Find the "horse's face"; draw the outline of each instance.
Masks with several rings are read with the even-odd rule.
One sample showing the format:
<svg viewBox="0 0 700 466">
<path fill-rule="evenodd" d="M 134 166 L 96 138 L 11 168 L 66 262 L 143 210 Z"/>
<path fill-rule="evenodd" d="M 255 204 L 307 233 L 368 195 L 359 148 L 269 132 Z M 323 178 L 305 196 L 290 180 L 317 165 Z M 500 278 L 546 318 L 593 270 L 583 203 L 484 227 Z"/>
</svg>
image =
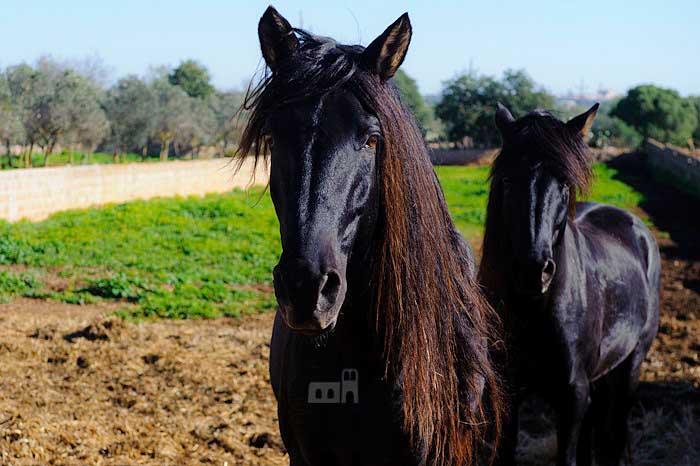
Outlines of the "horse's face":
<svg viewBox="0 0 700 466">
<path fill-rule="evenodd" d="M 274 286 L 281 314 L 290 328 L 308 334 L 317 334 L 334 326 L 344 301 L 348 285 L 348 263 L 352 252 L 367 253 L 377 207 L 375 189 L 376 157 L 380 152 L 382 137 L 379 120 L 353 93 L 341 87 L 321 95 L 313 93 L 279 108 L 266 118 L 266 133 L 271 147 L 270 190 L 280 226 L 283 253 L 274 271 Z M 298 68 L 300 73 L 308 66 L 308 73 L 323 73 L 317 54 L 305 55 L 293 28 L 274 8 L 269 7 L 261 19 L 258 30 L 263 56 L 275 79 L 285 81 L 285 66 Z M 382 82 L 391 78 L 403 61 L 411 36 L 411 27 L 407 15 L 403 15 L 359 55 L 352 57 L 365 72 L 374 73 Z M 350 52 L 337 49 L 331 40 L 327 50 L 337 53 L 358 53 L 357 48 Z"/>
<path fill-rule="evenodd" d="M 271 155 L 270 191 L 280 224 L 283 253 L 274 271 L 274 287 L 283 317 L 291 328 L 308 333 L 318 332 L 334 325 L 344 300 L 347 287 L 346 269 L 349 255 L 358 237 L 359 226 L 367 223 L 376 208 L 374 201 L 375 160 L 381 143 L 381 134 L 378 119 L 363 108 L 359 101 L 352 93 L 341 90 L 282 110 L 270 119 L 269 134 L 272 144 Z"/>
<path fill-rule="evenodd" d="M 530 294 L 546 293 L 556 272 L 554 248 L 566 227 L 569 197 L 569 187 L 552 176 L 540 165 L 527 171 L 527 176 L 507 177 L 502 179 L 504 224 L 510 235 L 510 239 L 516 262 L 516 284 L 521 291 Z"/>
</svg>

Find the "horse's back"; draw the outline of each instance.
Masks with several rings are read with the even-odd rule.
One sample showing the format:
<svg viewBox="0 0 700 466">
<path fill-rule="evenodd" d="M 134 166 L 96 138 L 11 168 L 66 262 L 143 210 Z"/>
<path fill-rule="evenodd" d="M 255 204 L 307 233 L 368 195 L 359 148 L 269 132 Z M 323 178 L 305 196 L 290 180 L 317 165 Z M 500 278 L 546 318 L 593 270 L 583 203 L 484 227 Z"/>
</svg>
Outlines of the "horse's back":
<svg viewBox="0 0 700 466">
<path fill-rule="evenodd" d="M 575 221 L 582 231 L 592 234 L 601 233 L 625 246 L 641 263 L 644 267 L 645 274 L 651 286 L 658 285 L 660 274 L 660 258 L 657 244 L 653 234 L 641 219 L 629 212 L 620 208 L 608 205 L 588 202 L 577 203 Z"/>
<path fill-rule="evenodd" d="M 588 203 L 578 203 L 575 222 L 585 241 L 588 256 L 585 264 L 589 286 L 589 302 L 596 302 L 603 307 L 603 318 L 600 323 L 601 343 L 600 360 L 596 371 L 599 378 L 636 350 L 646 353 L 656 333 L 658 323 L 659 287 L 661 266 L 658 246 L 652 232 L 639 218 L 622 209 L 602 204 Z M 597 299 L 590 297 L 599 292 Z"/>
</svg>

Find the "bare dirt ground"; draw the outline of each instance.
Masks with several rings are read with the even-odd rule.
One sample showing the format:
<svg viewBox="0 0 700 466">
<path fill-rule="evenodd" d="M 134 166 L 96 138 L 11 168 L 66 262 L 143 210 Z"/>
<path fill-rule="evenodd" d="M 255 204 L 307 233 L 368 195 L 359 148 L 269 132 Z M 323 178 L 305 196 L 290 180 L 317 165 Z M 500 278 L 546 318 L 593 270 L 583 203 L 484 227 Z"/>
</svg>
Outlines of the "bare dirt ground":
<svg viewBox="0 0 700 466">
<path fill-rule="evenodd" d="M 21 299 L 0 307 L 0 465 L 288 465 L 278 432 L 276 410 L 267 372 L 268 344 L 273 315 L 269 314 L 244 318 L 175 322 L 129 323 L 110 317 L 115 305 L 70 305 L 56 302 Z M 662 314 L 659 334 L 643 370 L 639 401 L 633 411 L 631 449 L 635 466 L 700 466 L 700 243 L 700 204 L 670 189 L 658 189 L 632 170 L 624 179 L 649 196 L 643 210 L 661 230 L 670 232 L 660 238 L 663 258 Z M 534 404 L 524 417 L 520 451 L 520 464 L 539 465 L 552 463 L 555 447 L 551 416 Z"/>
<path fill-rule="evenodd" d="M 267 376 L 268 341 L 272 320 L 271 314 L 234 320 L 225 319 L 178 322 L 167 321 L 140 324 L 126 323 L 109 315 L 115 308 L 94 305 L 82 306 L 23 299 L 0 307 L 0 465 L 187 465 L 191 464 L 266 465 L 287 464 L 277 430 L 276 410 Z"/>
</svg>

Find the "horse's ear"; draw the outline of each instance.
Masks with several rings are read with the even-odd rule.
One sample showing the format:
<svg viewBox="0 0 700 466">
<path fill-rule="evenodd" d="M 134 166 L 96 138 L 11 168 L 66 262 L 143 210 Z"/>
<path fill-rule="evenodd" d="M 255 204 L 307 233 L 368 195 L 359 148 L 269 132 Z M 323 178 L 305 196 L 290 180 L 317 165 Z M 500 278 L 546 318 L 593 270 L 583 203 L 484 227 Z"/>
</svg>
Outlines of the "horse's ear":
<svg viewBox="0 0 700 466">
<path fill-rule="evenodd" d="M 498 102 L 497 105 L 497 109 L 495 115 L 495 123 L 501 135 L 504 140 L 510 138 L 512 131 L 512 126 L 515 121 L 514 117 L 511 113 L 502 103 Z"/>
<path fill-rule="evenodd" d="M 262 53 L 266 63 L 270 69 L 274 72 L 278 69 L 280 63 L 297 49 L 299 45 L 298 40 L 290 23 L 273 7 L 269 6 L 264 13 L 261 18 L 258 25 L 258 32 Z"/>
<path fill-rule="evenodd" d="M 596 115 L 599 107 L 599 103 L 596 103 L 587 111 L 582 114 L 575 117 L 570 120 L 566 123 L 567 127 L 568 127 L 574 131 L 579 133 L 584 137 L 588 134 Z"/>
<path fill-rule="evenodd" d="M 365 49 L 361 58 L 363 65 L 370 71 L 378 75 L 384 81 L 390 79 L 396 72 L 402 63 L 406 55 L 412 34 L 412 29 L 408 13 L 404 13 Z"/>
</svg>

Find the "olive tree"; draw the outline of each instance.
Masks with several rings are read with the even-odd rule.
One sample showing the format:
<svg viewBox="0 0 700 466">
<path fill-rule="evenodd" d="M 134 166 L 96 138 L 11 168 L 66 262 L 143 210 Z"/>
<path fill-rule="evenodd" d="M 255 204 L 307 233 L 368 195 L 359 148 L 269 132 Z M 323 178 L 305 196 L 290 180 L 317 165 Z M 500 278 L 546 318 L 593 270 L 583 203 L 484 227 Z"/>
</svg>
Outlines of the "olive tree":
<svg viewBox="0 0 700 466">
<path fill-rule="evenodd" d="M 122 154 L 131 150 L 138 150 L 145 159 L 149 137 L 155 130 L 157 100 L 154 89 L 142 80 L 135 76 L 129 76 L 119 80 L 108 92 L 105 101 L 105 108 L 110 124 L 110 145 L 117 154 Z"/>
<path fill-rule="evenodd" d="M 8 166 L 13 167 L 11 148 L 12 144 L 23 143 L 24 139 L 24 128 L 21 118 L 21 113 L 15 105 L 13 101 L 11 90 L 7 78 L 2 74 L 0 74 L 0 141 L 5 143 L 7 160 Z"/>
</svg>

